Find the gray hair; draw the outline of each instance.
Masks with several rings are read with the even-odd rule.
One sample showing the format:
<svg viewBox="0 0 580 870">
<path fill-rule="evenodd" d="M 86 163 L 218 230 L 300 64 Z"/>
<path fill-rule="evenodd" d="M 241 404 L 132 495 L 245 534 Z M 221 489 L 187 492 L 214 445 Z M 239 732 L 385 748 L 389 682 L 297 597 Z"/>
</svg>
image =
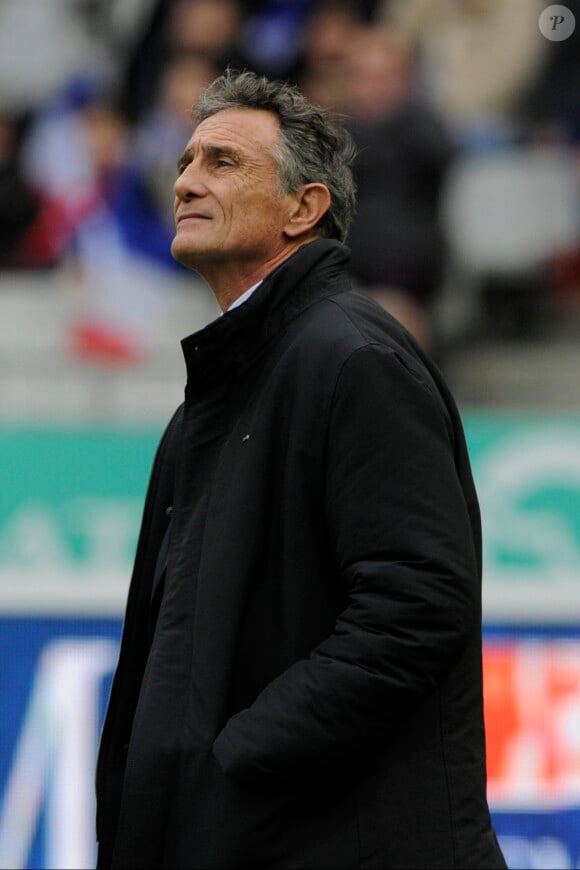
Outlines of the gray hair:
<svg viewBox="0 0 580 870">
<path fill-rule="evenodd" d="M 249 71 L 239 72 L 228 69 L 205 89 L 193 109 L 194 120 L 199 123 L 223 110 L 235 108 L 246 108 L 266 110 L 278 116 L 281 126 L 280 142 L 272 151 L 278 165 L 281 194 L 297 191 L 303 184 L 317 182 L 326 185 L 331 195 L 331 205 L 317 225 L 322 236 L 345 241 L 354 215 L 356 191 L 351 166 L 357 152 L 352 137 L 342 125 L 340 117 L 329 109 L 311 104 L 297 87 L 286 82 L 274 81 Z"/>
</svg>

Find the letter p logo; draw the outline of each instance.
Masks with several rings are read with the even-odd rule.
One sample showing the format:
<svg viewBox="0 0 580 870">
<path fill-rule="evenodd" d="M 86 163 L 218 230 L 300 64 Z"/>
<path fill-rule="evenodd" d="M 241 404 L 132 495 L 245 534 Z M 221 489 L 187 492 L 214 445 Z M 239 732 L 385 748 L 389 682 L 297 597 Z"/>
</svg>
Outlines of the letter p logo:
<svg viewBox="0 0 580 870">
<path fill-rule="evenodd" d="M 557 4 L 549 6 L 543 11 L 539 17 L 539 28 L 543 36 L 551 41 L 562 41 L 570 37 L 575 28 L 575 17 L 571 10 L 566 6 Z"/>
</svg>

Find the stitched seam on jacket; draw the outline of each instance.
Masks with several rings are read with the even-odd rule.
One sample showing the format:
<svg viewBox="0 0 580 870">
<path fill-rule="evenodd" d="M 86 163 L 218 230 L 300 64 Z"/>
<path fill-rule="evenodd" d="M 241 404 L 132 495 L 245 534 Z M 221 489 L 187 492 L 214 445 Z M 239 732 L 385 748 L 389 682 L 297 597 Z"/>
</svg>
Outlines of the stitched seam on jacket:
<svg viewBox="0 0 580 870">
<path fill-rule="evenodd" d="M 445 720 L 444 704 L 441 692 L 441 688 L 438 688 L 438 695 L 440 718 L 440 728 L 441 748 L 447 795 L 451 832 L 453 859 L 453 868 L 457 867 L 457 843 L 455 825 L 455 818 L 453 805 L 451 785 L 449 777 L 446 748 L 444 720 Z"/>
</svg>

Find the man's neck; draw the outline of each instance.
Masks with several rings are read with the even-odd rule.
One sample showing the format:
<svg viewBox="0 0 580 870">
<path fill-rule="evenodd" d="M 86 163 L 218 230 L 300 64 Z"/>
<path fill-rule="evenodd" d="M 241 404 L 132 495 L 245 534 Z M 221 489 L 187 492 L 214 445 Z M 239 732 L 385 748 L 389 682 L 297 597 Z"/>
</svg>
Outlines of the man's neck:
<svg viewBox="0 0 580 870">
<path fill-rule="evenodd" d="M 262 281 L 258 281 L 238 297 L 227 309 L 228 312 L 234 308 L 238 307 L 250 298 L 254 291 L 261 285 Z"/>
<path fill-rule="evenodd" d="M 240 270 L 239 264 L 218 263 L 214 264 L 202 264 L 197 270 L 210 287 L 223 313 L 249 288 L 259 283 L 276 268 L 298 250 L 306 242 L 312 241 L 314 237 L 310 237 L 293 243 L 258 265 L 252 266 L 245 270 Z"/>
</svg>

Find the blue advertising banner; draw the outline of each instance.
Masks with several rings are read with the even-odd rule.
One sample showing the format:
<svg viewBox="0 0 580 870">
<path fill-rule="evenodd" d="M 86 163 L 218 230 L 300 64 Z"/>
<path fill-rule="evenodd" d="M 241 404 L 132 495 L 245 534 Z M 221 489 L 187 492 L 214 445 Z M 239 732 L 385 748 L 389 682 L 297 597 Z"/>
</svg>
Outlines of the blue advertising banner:
<svg viewBox="0 0 580 870">
<path fill-rule="evenodd" d="M 121 619 L 18 617 L 0 619 L 1 696 L 4 700 L 0 748 L 0 869 L 15 870 L 21 868 L 82 870 L 95 867 L 94 776 L 99 736 L 119 647 Z M 489 627 L 484 634 L 484 671 L 488 728 L 489 798 L 496 830 L 510 868 L 532 870 L 571 870 L 580 866 L 580 634 L 560 629 L 512 629 Z"/>
<path fill-rule="evenodd" d="M 573 870 L 580 867 L 580 807 L 572 808 L 563 807 L 548 811 L 526 811 L 510 812 L 497 810 L 493 813 L 494 823 L 508 867 L 512 870 Z"/>
<path fill-rule="evenodd" d="M 530 870 L 566 870 L 580 867 L 580 628 L 560 625 L 488 625 L 484 629 L 484 684 L 487 746 L 488 795 L 496 830 L 509 867 Z"/>
<path fill-rule="evenodd" d="M 10 870 L 21 868 L 73 868 L 79 870 L 95 867 L 94 786 L 95 764 L 99 735 L 118 652 L 121 624 L 119 619 L 0 618 L 0 695 L 3 699 L 0 738 L 0 867 Z"/>
</svg>

